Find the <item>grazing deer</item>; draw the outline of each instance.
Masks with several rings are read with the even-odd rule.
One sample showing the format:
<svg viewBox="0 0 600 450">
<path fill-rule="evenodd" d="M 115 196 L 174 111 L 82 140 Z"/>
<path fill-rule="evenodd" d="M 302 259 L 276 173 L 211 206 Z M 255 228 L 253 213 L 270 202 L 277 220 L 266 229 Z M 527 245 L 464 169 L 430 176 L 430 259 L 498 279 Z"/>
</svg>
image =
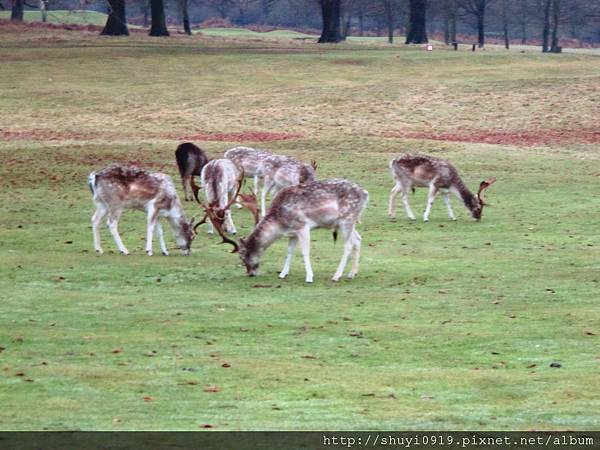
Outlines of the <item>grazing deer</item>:
<svg viewBox="0 0 600 450">
<path fill-rule="evenodd" d="M 262 168 L 263 176 L 263 187 L 261 195 L 261 215 L 264 217 L 266 213 L 266 198 L 267 194 L 271 193 L 275 194 L 285 187 L 293 186 L 310 182 L 314 180 L 317 166 L 316 161 L 311 161 L 310 165 L 298 161 L 292 157 L 277 155 L 273 155 L 266 158 L 263 162 Z"/>
<path fill-rule="evenodd" d="M 177 243 L 184 255 L 189 254 L 191 243 L 194 237 L 192 227 L 194 219 L 189 222 L 186 221 L 182 206 L 170 177 L 162 173 L 150 172 L 140 168 L 112 164 L 98 172 L 89 173 L 88 184 L 92 192 L 96 210 L 92 218 L 92 223 L 95 251 L 103 254 L 100 241 L 99 225 L 104 217 L 108 215 L 107 225 L 121 253 L 128 255 L 129 251 L 125 248 L 118 232 L 118 223 L 123 209 L 139 209 L 147 212 L 147 230 L 146 251 L 148 255 L 152 255 L 152 243 L 153 231 L 157 234 L 163 255 L 168 255 L 168 251 L 164 241 L 163 232 L 159 219 L 160 216 L 166 217 L 175 235 Z"/>
<path fill-rule="evenodd" d="M 225 152 L 224 157 L 234 162 L 238 167 L 244 171 L 245 177 L 254 177 L 254 194 L 258 196 L 259 182 L 263 178 L 262 169 L 262 165 L 265 158 L 266 158 L 272 155 L 268 152 L 247 147 L 240 146 L 228 150 Z"/>
<path fill-rule="evenodd" d="M 204 192 L 208 207 L 216 210 L 220 210 L 224 215 L 226 230 L 234 235 L 237 231 L 232 220 L 230 207 L 235 201 L 239 193 L 244 176 L 244 171 L 239 169 L 230 159 L 216 159 L 208 162 L 204 167 L 201 174 L 201 178 Z M 208 222 L 208 233 L 213 233 L 213 229 L 212 222 Z"/>
<path fill-rule="evenodd" d="M 424 221 L 428 221 L 432 205 L 437 195 L 441 191 L 451 220 L 456 220 L 449 198 L 449 193 L 452 193 L 462 200 L 466 207 L 477 221 L 481 220 L 482 211 L 485 204 L 483 196 L 484 190 L 496 181 L 494 177 L 482 182 L 476 195 L 472 194 L 463 182 L 454 166 L 447 161 L 426 155 L 418 154 L 407 154 L 393 159 L 389 164 L 391 175 L 395 182 L 390 194 L 388 215 L 393 218 L 395 214 L 395 199 L 400 192 L 408 217 L 412 220 L 416 220 L 408 202 L 408 192 L 415 187 L 428 187 L 429 191 L 427 205 L 423 217 Z"/>
<path fill-rule="evenodd" d="M 208 158 L 204 151 L 192 143 L 187 142 L 179 145 L 175 151 L 176 161 L 182 181 L 184 193 L 184 199 L 187 201 L 192 200 L 192 193 L 195 192 L 198 188 L 193 182 L 193 177 L 201 175 L 202 168 L 207 164 Z"/>
<path fill-rule="evenodd" d="M 273 242 L 282 237 L 289 236 L 288 252 L 284 266 L 278 277 L 284 279 L 289 272 L 295 246 L 299 243 L 303 254 L 306 272 L 306 282 L 313 282 L 313 273 L 310 261 L 310 230 L 314 228 L 334 229 L 334 240 L 339 229 L 344 240 L 344 253 L 332 280 L 337 282 L 342 275 L 349 256 L 353 254 L 352 267 L 347 278 L 353 278 L 358 274 L 361 242 L 361 237 L 355 228 L 368 200 L 368 193 L 355 183 L 345 180 L 332 179 L 311 182 L 307 184 L 288 187 L 283 189 L 275 196 L 267 214 L 259 223 L 249 236 L 240 240 L 239 244 L 226 236 L 222 228 L 224 217 L 221 211 L 205 206 L 206 214 L 202 222 L 209 218 L 225 242 L 234 246 L 232 253 L 238 252 L 250 277 L 256 275 L 262 255 Z"/>
</svg>

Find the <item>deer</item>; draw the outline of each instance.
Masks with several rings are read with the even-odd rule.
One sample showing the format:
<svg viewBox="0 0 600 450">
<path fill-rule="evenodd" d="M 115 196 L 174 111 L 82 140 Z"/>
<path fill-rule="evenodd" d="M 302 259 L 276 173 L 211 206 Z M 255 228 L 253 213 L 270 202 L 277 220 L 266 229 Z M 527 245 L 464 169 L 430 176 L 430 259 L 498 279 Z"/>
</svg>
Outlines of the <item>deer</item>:
<svg viewBox="0 0 600 450">
<path fill-rule="evenodd" d="M 194 219 L 187 221 L 181 204 L 172 181 L 168 175 L 157 172 L 151 172 L 141 168 L 116 164 L 112 164 L 97 172 L 91 172 L 88 177 L 88 184 L 91 191 L 96 209 L 91 219 L 93 232 L 95 251 L 99 254 L 103 253 L 100 240 L 99 224 L 108 214 L 107 225 L 120 252 L 125 255 L 130 254 L 121 239 L 118 230 L 118 223 L 124 209 L 136 209 L 146 211 L 147 215 L 147 227 L 146 252 L 150 257 L 153 253 L 152 234 L 157 233 L 162 253 L 165 257 L 169 254 L 164 241 L 163 231 L 159 218 L 164 217 L 168 220 L 182 254 L 188 255 L 195 234 L 192 228 Z"/>
<path fill-rule="evenodd" d="M 185 201 L 193 200 L 192 193 L 196 196 L 196 191 L 200 188 L 193 182 L 193 177 L 201 175 L 202 168 L 206 165 L 209 160 L 205 152 L 194 144 L 189 142 L 179 144 L 175 152 L 176 160 L 178 168 L 182 181 Z"/>
<path fill-rule="evenodd" d="M 273 155 L 264 159 L 262 166 L 263 180 L 263 185 L 261 195 L 261 215 L 263 218 L 266 214 L 266 198 L 269 193 L 275 194 L 285 187 L 308 183 L 314 180 L 317 167 L 317 163 L 313 160 L 310 164 L 305 164 L 289 156 Z"/>
<path fill-rule="evenodd" d="M 289 237 L 287 257 L 278 278 L 285 279 L 289 272 L 295 247 L 300 245 L 304 260 L 307 283 L 313 283 L 314 276 L 310 260 L 310 231 L 316 228 L 332 229 L 335 242 L 339 230 L 344 240 L 343 256 L 331 281 L 337 282 L 342 276 L 349 257 L 352 253 L 352 265 L 347 278 L 352 279 L 358 274 L 361 245 L 361 237 L 356 229 L 369 198 L 368 192 L 353 182 L 341 179 L 328 179 L 284 188 L 275 196 L 267 213 L 260 221 L 251 234 L 237 242 L 226 235 L 223 229 L 224 216 L 223 211 L 204 205 L 205 215 L 198 225 L 209 219 L 222 238 L 222 243 L 227 243 L 233 246 L 231 253 L 238 253 L 246 269 L 247 275 L 251 277 L 256 276 L 263 254 L 275 241 L 285 236 Z"/>
<path fill-rule="evenodd" d="M 219 209 L 224 216 L 225 226 L 227 231 L 232 234 L 236 234 L 237 232 L 231 216 L 231 212 L 230 207 L 237 199 L 244 177 L 245 173 L 243 169 L 239 169 L 230 159 L 216 159 L 208 162 L 204 167 L 201 174 L 201 179 L 208 208 Z M 212 222 L 208 222 L 208 234 L 214 233 Z M 196 200 L 202 204 L 198 198 L 196 190 Z"/>
<path fill-rule="evenodd" d="M 245 177 L 254 177 L 254 186 L 253 193 L 258 196 L 259 183 L 263 176 L 262 171 L 262 165 L 264 160 L 272 154 L 262 150 L 260 150 L 248 147 L 239 146 L 228 150 L 224 153 L 224 157 L 234 162 L 238 167 L 244 171 Z"/>
<path fill-rule="evenodd" d="M 425 222 L 429 222 L 429 217 L 433 203 L 438 193 L 442 192 L 444 201 L 448 210 L 448 215 L 451 220 L 456 220 L 450 201 L 449 194 L 452 193 L 462 200 L 465 206 L 477 221 L 481 220 L 483 207 L 487 205 L 484 200 L 484 191 L 496 181 L 495 176 L 480 183 L 479 189 L 476 195 L 472 194 L 460 177 L 457 170 L 452 164 L 445 160 L 422 154 L 405 154 L 390 161 L 389 166 L 392 177 L 395 183 L 390 193 L 388 213 L 389 217 L 395 218 L 395 202 L 397 195 L 401 195 L 407 215 L 412 220 L 416 220 L 408 201 L 408 191 L 417 187 L 428 187 L 428 199 L 423 218 Z"/>
</svg>

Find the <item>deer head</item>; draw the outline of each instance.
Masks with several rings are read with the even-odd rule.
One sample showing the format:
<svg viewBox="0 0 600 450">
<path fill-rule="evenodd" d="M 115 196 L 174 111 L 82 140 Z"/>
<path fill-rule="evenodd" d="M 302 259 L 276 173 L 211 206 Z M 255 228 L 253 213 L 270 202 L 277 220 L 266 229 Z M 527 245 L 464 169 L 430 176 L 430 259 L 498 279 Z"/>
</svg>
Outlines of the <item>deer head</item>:
<svg viewBox="0 0 600 450">
<path fill-rule="evenodd" d="M 477 220 L 477 221 L 481 220 L 481 216 L 482 212 L 484 206 L 490 206 L 484 202 L 484 191 L 496 181 L 495 176 L 489 179 L 480 183 L 480 186 L 476 196 L 478 203 L 477 207 L 473 211 L 473 215 Z"/>
<path fill-rule="evenodd" d="M 236 192 L 225 207 L 221 208 L 217 208 L 215 204 L 208 205 L 198 199 L 197 192 L 195 192 L 196 199 L 206 212 L 202 220 L 197 223 L 194 227 L 194 233 L 201 224 L 205 223 L 207 219 L 210 220 L 214 227 L 222 238 L 222 243 L 229 243 L 234 247 L 231 253 L 235 253 L 239 251 L 239 247 L 237 243 L 231 239 L 227 237 L 223 228 L 225 217 L 225 213 L 235 201 L 239 194 L 244 180 L 244 171 L 242 170 L 238 180 L 238 186 Z"/>
</svg>

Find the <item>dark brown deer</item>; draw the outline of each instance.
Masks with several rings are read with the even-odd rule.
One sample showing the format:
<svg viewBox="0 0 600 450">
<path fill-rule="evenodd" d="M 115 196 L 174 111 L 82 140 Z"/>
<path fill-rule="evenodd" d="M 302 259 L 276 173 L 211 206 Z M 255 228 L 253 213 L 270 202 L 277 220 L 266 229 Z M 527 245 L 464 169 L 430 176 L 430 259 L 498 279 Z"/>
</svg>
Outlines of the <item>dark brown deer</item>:
<svg viewBox="0 0 600 450">
<path fill-rule="evenodd" d="M 88 184 L 92 192 L 96 210 L 92 218 L 92 223 L 95 251 L 103 254 L 100 239 L 99 226 L 104 217 L 108 215 L 107 225 L 121 253 L 128 255 L 130 251 L 124 246 L 118 231 L 118 223 L 123 209 L 136 209 L 146 211 L 147 215 L 147 228 L 146 251 L 148 255 L 152 255 L 152 242 L 153 232 L 157 234 L 163 255 L 168 255 L 159 218 L 166 217 L 175 235 L 177 243 L 184 255 L 189 254 L 191 243 L 194 237 L 192 226 L 194 219 L 189 222 L 186 221 L 182 206 L 170 177 L 162 173 L 150 172 L 140 168 L 113 164 L 97 172 L 92 172 L 88 178 Z"/>
<path fill-rule="evenodd" d="M 208 161 L 208 158 L 204 151 L 192 143 L 187 142 L 179 145 L 175 151 L 176 161 L 182 181 L 184 193 L 184 199 L 187 201 L 192 200 L 192 193 L 196 194 L 198 187 L 193 181 L 193 176 L 200 176 L 202 169 Z"/>
<path fill-rule="evenodd" d="M 263 160 L 262 168 L 263 178 L 263 187 L 261 195 L 261 215 L 264 217 L 266 213 L 266 196 L 269 194 L 275 194 L 286 187 L 309 183 L 315 179 L 315 173 L 317 166 L 316 161 L 311 161 L 311 164 L 305 164 L 289 156 L 271 155 Z"/>
<path fill-rule="evenodd" d="M 428 221 L 432 205 L 438 193 L 442 192 L 444 201 L 447 207 L 450 220 L 456 220 L 449 198 L 450 192 L 462 200 L 465 206 L 477 221 L 481 219 L 483 207 L 486 206 L 483 195 L 485 189 L 495 182 L 497 178 L 491 178 L 481 183 L 477 194 L 473 195 L 463 182 L 454 166 L 445 160 L 422 154 L 407 154 L 393 159 L 389 164 L 391 175 L 395 183 L 390 193 L 388 215 L 395 218 L 395 200 L 398 194 L 401 194 L 407 215 L 412 220 L 416 220 L 408 202 L 408 192 L 415 187 L 427 187 L 429 191 L 427 205 L 423 217 L 424 221 Z"/>
<path fill-rule="evenodd" d="M 339 229 L 344 240 L 344 250 L 342 258 L 332 280 L 337 281 L 341 278 L 349 256 L 353 255 L 352 267 L 347 278 L 353 278 L 358 274 L 361 242 L 361 237 L 355 228 L 368 201 L 368 193 L 356 184 L 347 180 L 332 179 L 311 182 L 307 184 L 288 187 L 283 189 L 275 196 L 268 212 L 249 236 L 240 240 L 239 244 L 226 236 L 223 227 L 224 216 L 222 212 L 205 206 L 207 216 L 213 223 L 225 243 L 233 245 L 232 254 L 238 251 L 249 276 L 255 276 L 259 267 L 261 257 L 269 246 L 284 235 L 289 237 L 287 258 L 279 277 L 284 279 L 289 272 L 294 249 L 299 243 L 303 254 L 306 272 L 306 282 L 313 282 L 313 273 L 310 261 L 310 230 L 316 228 L 334 229 L 334 239 Z"/>
</svg>

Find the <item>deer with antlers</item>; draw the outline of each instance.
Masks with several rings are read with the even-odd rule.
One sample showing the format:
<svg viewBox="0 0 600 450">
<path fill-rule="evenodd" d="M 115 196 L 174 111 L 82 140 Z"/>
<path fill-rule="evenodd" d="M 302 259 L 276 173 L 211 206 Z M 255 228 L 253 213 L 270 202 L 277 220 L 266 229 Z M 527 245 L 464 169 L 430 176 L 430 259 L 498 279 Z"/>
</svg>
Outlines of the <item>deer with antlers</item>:
<svg viewBox="0 0 600 450">
<path fill-rule="evenodd" d="M 447 207 L 450 220 L 456 220 L 449 198 L 450 192 L 462 200 L 465 206 L 478 222 L 481 218 L 483 207 L 486 206 L 483 195 L 484 191 L 495 182 L 497 178 L 491 178 L 481 183 L 477 194 L 473 195 L 463 182 L 454 166 L 445 160 L 422 154 L 407 154 L 393 159 L 389 164 L 391 175 L 395 183 L 390 193 L 388 215 L 393 218 L 395 214 L 395 199 L 400 193 L 408 216 L 412 220 L 416 220 L 408 201 L 408 192 L 415 187 L 427 187 L 429 191 L 427 205 L 423 217 L 424 221 L 428 221 L 433 203 L 438 193 L 442 192 L 444 201 Z"/>
<path fill-rule="evenodd" d="M 254 194 L 258 196 L 259 183 L 262 179 L 263 175 L 262 170 L 262 165 L 264 160 L 272 154 L 265 151 L 247 147 L 239 146 L 228 150 L 225 152 L 224 157 L 234 162 L 238 167 L 244 171 L 245 177 L 254 178 Z"/>
<path fill-rule="evenodd" d="M 368 192 L 353 182 L 346 180 L 334 179 L 315 181 L 282 189 L 275 197 L 266 215 L 258 224 L 251 234 L 237 242 L 227 237 L 223 229 L 224 216 L 221 211 L 205 206 L 206 214 L 203 220 L 210 219 L 221 236 L 224 242 L 233 245 L 232 253 L 239 253 L 248 275 L 255 276 L 259 267 L 261 257 L 270 245 L 281 237 L 289 236 L 288 251 L 284 266 L 279 276 L 282 280 L 288 275 L 295 247 L 299 244 L 303 255 L 306 273 L 306 282 L 311 283 L 314 277 L 310 260 L 310 231 L 315 228 L 334 229 L 334 240 L 339 229 L 344 240 L 344 253 L 332 280 L 337 281 L 341 278 L 349 257 L 352 253 L 352 266 L 347 278 L 353 279 L 358 274 L 361 243 L 361 237 L 355 228 L 368 201 Z"/>
<path fill-rule="evenodd" d="M 153 233 L 157 234 L 163 255 L 168 255 L 159 218 L 166 217 L 175 235 L 177 243 L 184 255 L 189 254 L 191 245 L 194 235 L 192 227 L 194 219 L 186 221 L 182 206 L 170 177 L 162 173 L 148 171 L 140 168 L 113 164 L 97 172 L 89 173 L 88 184 L 92 192 L 96 210 L 92 218 L 92 224 L 95 250 L 99 253 L 103 253 L 100 240 L 99 226 L 104 217 L 108 215 L 107 225 L 121 253 L 128 255 L 130 251 L 124 246 L 118 231 L 118 223 L 123 209 L 135 209 L 147 211 L 147 228 L 146 251 L 148 255 L 152 255 L 152 241 Z"/>
<path fill-rule="evenodd" d="M 314 160 L 308 165 L 288 156 L 272 155 L 263 160 L 262 168 L 263 178 L 263 186 L 261 194 L 261 214 L 264 218 L 266 214 L 266 198 L 269 193 L 275 194 L 285 187 L 308 183 L 314 180 L 317 164 Z"/>
<path fill-rule="evenodd" d="M 231 205 L 235 202 L 241 188 L 244 176 L 244 170 L 239 168 L 230 159 L 216 159 L 208 162 L 204 167 L 202 171 L 201 178 L 206 201 L 205 206 L 213 210 L 218 210 L 223 216 L 226 231 L 232 234 L 237 232 L 231 216 Z M 213 233 L 213 227 L 212 222 L 208 222 L 208 233 Z M 201 203 L 197 196 L 195 198 Z"/>
</svg>

